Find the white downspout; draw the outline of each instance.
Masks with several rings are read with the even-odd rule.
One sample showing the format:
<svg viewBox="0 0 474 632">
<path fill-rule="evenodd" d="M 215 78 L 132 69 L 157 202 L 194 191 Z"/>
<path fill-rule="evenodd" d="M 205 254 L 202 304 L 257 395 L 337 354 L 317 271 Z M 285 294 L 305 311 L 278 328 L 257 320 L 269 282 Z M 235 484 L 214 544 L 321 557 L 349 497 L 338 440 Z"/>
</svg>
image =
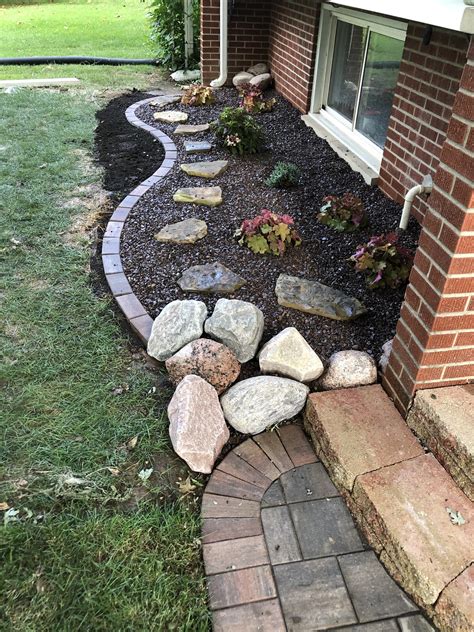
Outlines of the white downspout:
<svg viewBox="0 0 474 632">
<path fill-rule="evenodd" d="M 415 186 L 408 190 L 405 196 L 404 200 L 404 204 L 400 221 L 399 227 L 402 231 L 407 229 L 412 204 L 416 196 L 423 193 L 431 193 L 433 184 L 431 175 L 426 175 L 423 180 L 423 183 Z"/>
<path fill-rule="evenodd" d="M 228 0 L 220 0 L 220 73 L 219 77 L 211 82 L 211 87 L 217 88 L 221 87 L 226 83 L 228 72 Z"/>
</svg>

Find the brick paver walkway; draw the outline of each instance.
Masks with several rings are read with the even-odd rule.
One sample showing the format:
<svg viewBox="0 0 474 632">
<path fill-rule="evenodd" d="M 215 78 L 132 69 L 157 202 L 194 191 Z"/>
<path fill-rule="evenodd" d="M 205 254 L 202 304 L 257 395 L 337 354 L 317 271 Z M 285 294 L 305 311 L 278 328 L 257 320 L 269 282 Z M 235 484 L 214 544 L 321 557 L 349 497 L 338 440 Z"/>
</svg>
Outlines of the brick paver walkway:
<svg viewBox="0 0 474 632">
<path fill-rule="evenodd" d="M 433 629 L 398 585 L 393 581 L 358 531 L 345 503 L 315 455 L 301 428 L 295 425 L 283 427 L 277 432 L 267 432 L 246 441 L 228 454 L 212 475 L 203 498 L 203 551 L 215 632 L 278 632 L 282 631 L 307 632 L 314 630 L 341 630 L 365 632 L 427 632 Z"/>
</svg>

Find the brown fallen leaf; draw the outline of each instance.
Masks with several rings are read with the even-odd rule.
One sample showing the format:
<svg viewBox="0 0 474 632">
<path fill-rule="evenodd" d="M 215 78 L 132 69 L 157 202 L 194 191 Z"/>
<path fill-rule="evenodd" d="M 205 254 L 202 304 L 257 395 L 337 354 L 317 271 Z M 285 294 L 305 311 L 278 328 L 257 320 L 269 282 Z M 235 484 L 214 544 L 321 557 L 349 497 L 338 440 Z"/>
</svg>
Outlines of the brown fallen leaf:
<svg viewBox="0 0 474 632">
<path fill-rule="evenodd" d="M 114 467 L 108 467 L 106 468 L 113 476 L 117 476 L 120 474 L 120 470 L 118 468 Z"/>
<path fill-rule="evenodd" d="M 137 445 L 138 441 L 138 435 L 136 435 L 128 441 L 126 445 L 128 450 L 134 450 Z"/>
<path fill-rule="evenodd" d="M 7 511 L 9 508 L 10 507 L 8 503 L 6 502 L 0 502 L 0 511 Z"/>
</svg>

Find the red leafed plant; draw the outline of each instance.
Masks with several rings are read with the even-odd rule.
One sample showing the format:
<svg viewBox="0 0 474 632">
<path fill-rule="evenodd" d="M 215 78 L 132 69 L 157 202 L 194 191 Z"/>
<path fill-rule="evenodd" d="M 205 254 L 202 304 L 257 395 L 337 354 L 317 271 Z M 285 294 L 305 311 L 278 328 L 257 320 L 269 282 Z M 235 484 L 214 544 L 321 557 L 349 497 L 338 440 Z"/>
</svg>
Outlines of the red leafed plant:
<svg viewBox="0 0 474 632">
<path fill-rule="evenodd" d="M 277 256 L 283 255 L 287 246 L 299 246 L 301 243 L 301 238 L 294 226 L 294 221 L 292 217 L 286 214 L 279 215 L 268 210 L 264 209 L 261 214 L 251 219 L 245 219 L 240 227 L 234 235 L 240 245 L 247 245 L 255 254 L 265 254 L 270 253 Z"/>
<path fill-rule="evenodd" d="M 276 102 L 275 98 L 264 100 L 262 89 L 249 83 L 246 83 L 239 86 L 238 91 L 241 99 L 239 105 L 248 113 L 255 113 L 268 112 L 272 110 Z"/>
<path fill-rule="evenodd" d="M 367 221 L 362 201 L 356 196 L 347 192 L 342 197 L 331 195 L 327 196 L 323 199 L 323 203 L 317 216 L 320 222 L 327 225 L 340 232 L 350 232 L 366 225 Z"/>
<path fill-rule="evenodd" d="M 396 232 L 374 236 L 366 243 L 358 247 L 356 252 L 349 259 L 354 265 L 356 270 L 365 273 L 367 277 L 367 284 L 370 289 L 374 289 L 386 287 L 395 288 L 408 279 L 413 260 L 413 252 L 397 243 L 398 239 Z"/>
</svg>

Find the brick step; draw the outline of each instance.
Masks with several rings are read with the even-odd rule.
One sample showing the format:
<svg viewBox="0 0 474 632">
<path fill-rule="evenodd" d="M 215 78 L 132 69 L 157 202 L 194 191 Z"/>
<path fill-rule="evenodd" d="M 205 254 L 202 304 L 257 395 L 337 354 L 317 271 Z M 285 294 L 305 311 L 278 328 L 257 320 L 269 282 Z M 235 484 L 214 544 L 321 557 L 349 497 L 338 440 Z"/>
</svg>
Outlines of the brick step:
<svg viewBox="0 0 474 632">
<path fill-rule="evenodd" d="M 427 455 L 379 384 L 371 386 L 314 393 L 309 396 L 305 414 L 305 425 L 312 438 L 317 454 L 328 470 L 334 482 L 344 496 L 359 525 L 391 574 L 434 620 L 441 630 L 461 632 L 471 630 L 474 619 L 474 548 L 474 506 L 432 454 Z M 453 524 L 448 509 L 459 513 L 465 524 Z"/>
<path fill-rule="evenodd" d="M 451 475 L 458 485 L 470 499 L 474 501 L 474 385 L 454 386 L 418 391 L 411 409 L 407 417 L 407 423 L 424 445 L 428 448 Z"/>
</svg>

